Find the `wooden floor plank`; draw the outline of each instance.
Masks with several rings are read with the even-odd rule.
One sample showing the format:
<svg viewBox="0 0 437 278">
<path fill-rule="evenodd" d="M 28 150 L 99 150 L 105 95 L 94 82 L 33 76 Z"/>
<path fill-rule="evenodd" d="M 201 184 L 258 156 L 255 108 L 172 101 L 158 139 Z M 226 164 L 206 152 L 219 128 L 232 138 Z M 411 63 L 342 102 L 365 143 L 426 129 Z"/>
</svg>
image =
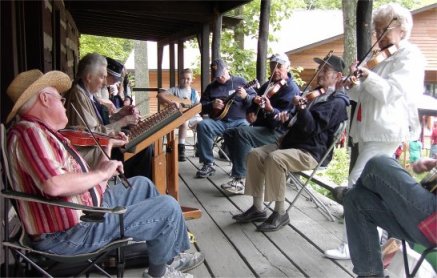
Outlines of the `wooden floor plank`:
<svg viewBox="0 0 437 278">
<path fill-rule="evenodd" d="M 259 277 L 301 277 L 302 275 L 279 250 L 278 251 L 267 237 L 261 233 L 255 232 L 255 226 L 252 224 L 238 224 L 232 219 L 232 215 L 240 211 L 235 212 L 235 206 L 225 197 L 211 183 L 207 186 L 211 187 L 211 192 L 200 191 L 195 193 L 205 203 L 204 207 L 222 230 L 248 264 Z M 193 179 L 188 182 L 190 188 L 195 191 L 197 183 L 200 186 L 205 186 L 206 179 L 200 180 Z M 225 176 L 222 181 L 228 180 Z M 237 272 L 233 275 L 239 276 Z M 221 198 L 216 196 L 222 195 Z M 185 170 L 181 169 L 181 173 Z M 218 178 L 215 175 L 214 179 Z M 217 193 L 210 193 L 215 191 Z"/>
</svg>

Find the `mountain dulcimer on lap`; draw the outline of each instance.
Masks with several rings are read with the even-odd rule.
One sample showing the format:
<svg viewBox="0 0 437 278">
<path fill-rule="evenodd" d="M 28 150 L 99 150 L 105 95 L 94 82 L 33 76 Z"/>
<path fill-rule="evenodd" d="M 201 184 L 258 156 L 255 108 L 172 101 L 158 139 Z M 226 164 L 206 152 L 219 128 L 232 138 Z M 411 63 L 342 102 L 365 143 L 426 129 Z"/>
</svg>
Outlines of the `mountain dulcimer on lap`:
<svg viewBox="0 0 437 278">
<path fill-rule="evenodd" d="M 174 130 L 192 117 L 201 112 L 201 104 L 197 104 L 186 110 L 179 110 L 175 105 L 171 105 L 159 112 L 148 117 L 143 120 L 136 126 L 131 129 L 131 135 L 129 143 L 125 145 L 124 160 L 128 160 L 152 144 L 154 144 L 153 168 L 153 181 L 161 194 L 169 194 L 179 201 L 178 174 L 178 150 Z M 192 208 L 182 207 L 185 218 L 191 219 L 195 218 L 199 218 L 201 214 L 200 210 Z M 167 140 L 164 148 L 164 138 Z"/>
</svg>

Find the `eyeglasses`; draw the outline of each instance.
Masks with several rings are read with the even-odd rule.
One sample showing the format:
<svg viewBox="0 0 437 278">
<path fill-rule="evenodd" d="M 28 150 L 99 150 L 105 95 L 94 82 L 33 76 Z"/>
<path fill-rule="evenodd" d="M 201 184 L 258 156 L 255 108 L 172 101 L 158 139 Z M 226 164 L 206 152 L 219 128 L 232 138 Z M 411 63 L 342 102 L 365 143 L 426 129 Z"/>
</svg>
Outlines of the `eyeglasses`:
<svg viewBox="0 0 437 278">
<path fill-rule="evenodd" d="M 65 105 L 66 101 L 66 98 L 62 97 L 58 94 L 54 94 L 49 92 L 43 92 L 46 94 L 54 96 L 61 101 L 62 105 Z"/>
<path fill-rule="evenodd" d="M 373 33 L 376 37 L 380 37 L 384 32 L 386 30 L 387 30 L 386 33 L 387 34 L 392 30 L 400 26 L 392 26 L 390 27 L 389 27 L 385 29 L 386 28 L 382 29 L 375 29 L 373 32 Z"/>
</svg>

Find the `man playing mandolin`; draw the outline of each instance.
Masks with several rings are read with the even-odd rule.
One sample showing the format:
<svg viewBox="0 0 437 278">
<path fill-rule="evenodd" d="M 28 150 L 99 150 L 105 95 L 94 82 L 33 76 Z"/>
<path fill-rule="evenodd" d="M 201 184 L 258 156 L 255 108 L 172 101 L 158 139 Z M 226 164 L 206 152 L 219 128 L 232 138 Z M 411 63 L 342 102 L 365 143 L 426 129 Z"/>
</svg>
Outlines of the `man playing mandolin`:
<svg viewBox="0 0 437 278">
<path fill-rule="evenodd" d="M 199 159 L 203 166 L 196 174 L 196 177 L 203 178 L 213 175 L 215 171 L 213 164 L 214 160 L 213 151 L 213 141 L 217 136 L 221 136 L 227 129 L 236 127 L 249 125 L 246 119 L 246 111 L 250 106 L 256 94 L 250 85 L 254 85 L 258 82 L 252 82 L 248 85 L 245 79 L 241 77 L 230 75 L 226 63 L 221 59 L 215 59 L 211 66 L 214 79 L 207 87 L 201 97 L 202 110 L 202 114 L 209 114 L 210 118 L 205 119 L 197 124 L 197 140 L 198 138 L 197 148 L 199 155 Z"/>
<path fill-rule="evenodd" d="M 293 110 L 292 100 L 294 96 L 299 95 L 299 89 L 294 81 L 292 76 L 289 72 L 290 66 L 290 62 L 288 58 L 284 53 L 279 54 L 275 54 L 270 57 L 270 67 L 271 77 L 266 83 L 262 85 L 259 91 L 247 113 L 247 118 L 252 126 L 243 126 L 229 129 L 225 131 L 223 135 L 225 143 L 229 150 L 232 163 L 232 180 L 225 184 L 221 185 L 222 189 L 233 194 L 244 194 L 244 179 L 246 175 L 246 159 L 248 154 L 252 148 L 274 143 L 283 133 L 282 129 L 277 128 L 280 123 L 274 118 L 279 112 Z"/>
</svg>

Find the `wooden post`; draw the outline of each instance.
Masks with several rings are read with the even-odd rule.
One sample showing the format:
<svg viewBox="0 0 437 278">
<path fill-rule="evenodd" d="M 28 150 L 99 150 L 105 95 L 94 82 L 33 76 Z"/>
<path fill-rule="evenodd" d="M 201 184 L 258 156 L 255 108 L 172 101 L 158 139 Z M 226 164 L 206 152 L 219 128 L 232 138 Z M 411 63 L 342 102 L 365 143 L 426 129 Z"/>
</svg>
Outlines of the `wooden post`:
<svg viewBox="0 0 437 278">
<path fill-rule="evenodd" d="M 157 86 L 158 88 L 162 88 L 163 84 L 162 79 L 163 76 L 162 71 L 163 53 L 163 47 L 164 47 L 162 43 L 158 42 L 157 47 Z"/>
<path fill-rule="evenodd" d="M 217 59 L 221 57 L 220 52 L 221 31 L 222 29 L 222 15 L 217 12 L 216 13 L 214 20 L 213 29 L 212 43 L 212 47 L 211 51 L 212 57 L 211 59 L 213 60 Z"/>
<path fill-rule="evenodd" d="M 202 33 L 200 35 L 200 41 L 198 37 L 199 48 L 201 53 L 201 91 L 203 92 L 208 84 L 210 83 L 210 73 L 209 68 L 210 70 L 209 55 L 209 24 L 204 24 L 202 29 Z"/>
<path fill-rule="evenodd" d="M 262 1 L 261 0 L 260 11 L 259 34 L 258 46 L 257 59 L 257 69 L 256 67 L 257 78 L 262 84 L 266 77 L 266 66 L 267 50 L 267 46 L 269 31 L 269 22 L 271 6 L 271 0 L 266 0 Z"/>
<path fill-rule="evenodd" d="M 178 64 L 177 69 L 177 77 L 179 81 L 179 74 L 181 73 L 184 68 L 184 41 L 182 40 L 178 40 L 177 57 Z"/>
<path fill-rule="evenodd" d="M 169 81 L 170 87 L 174 87 L 176 78 L 175 77 L 175 46 L 174 42 L 171 42 L 169 45 Z"/>
</svg>

